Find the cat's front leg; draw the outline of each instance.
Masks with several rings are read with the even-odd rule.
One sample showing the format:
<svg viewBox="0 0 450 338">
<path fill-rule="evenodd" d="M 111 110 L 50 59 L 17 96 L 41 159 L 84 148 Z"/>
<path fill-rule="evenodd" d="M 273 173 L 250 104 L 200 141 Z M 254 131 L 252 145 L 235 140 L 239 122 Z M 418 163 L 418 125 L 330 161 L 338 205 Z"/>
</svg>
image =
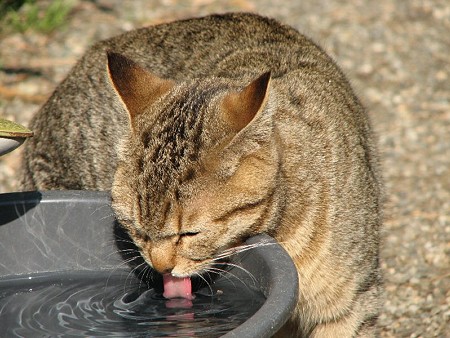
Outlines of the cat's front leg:
<svg viewBox="0 0 450 338">
<path fill-rule="evenodd" d="M 335 321 L 319 324 L 314 328 L 310 336 L 310 337 L 315 338 L 335 338 L 339 337 L 346 338 L 346 337 L 351 338 L 355 337 L 362 338 L 373 338 L 379 336 L 377 328 L 376 321 L 372 321 L 360 322 L 358 316 L 352 313 Z"/>
<path fill-rule="evenodd" d="M 334 321 L 330 321 L 325 323 L 317 324 L 312 328 L 297 322 L 291 317 L 286 324 L 272 337 L 275 338 L 304 338 L 308 337 L 315 338 L 351 338 L 355 337 L 362 338 L 370 338 L 379 337 L 379 330 L 377 325 L 376 316 L 372 320 L 368 318 L 364 320 L 355 312 L 352 312 Z"/>
</svg>

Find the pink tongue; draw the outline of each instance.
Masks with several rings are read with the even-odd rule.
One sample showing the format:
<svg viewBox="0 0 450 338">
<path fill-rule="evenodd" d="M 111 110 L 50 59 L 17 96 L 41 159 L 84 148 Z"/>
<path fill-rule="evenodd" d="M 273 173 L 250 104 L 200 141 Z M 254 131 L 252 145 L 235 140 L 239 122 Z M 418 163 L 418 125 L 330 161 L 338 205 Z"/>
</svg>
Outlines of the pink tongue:
<svg viewBox="0 0 450 338">
<path fill-rule="evenodd" d="M 180 297 L 186 299 L 191 300 L 195 297 L 192 294 L 192 290 L 191 279 L 188 277 L 183 277 L 181 278 L 175 277 L 170 274 L 164 274 L 163 279 L 164 289 L 163 296 L 167 299 Z"/>
</svg>

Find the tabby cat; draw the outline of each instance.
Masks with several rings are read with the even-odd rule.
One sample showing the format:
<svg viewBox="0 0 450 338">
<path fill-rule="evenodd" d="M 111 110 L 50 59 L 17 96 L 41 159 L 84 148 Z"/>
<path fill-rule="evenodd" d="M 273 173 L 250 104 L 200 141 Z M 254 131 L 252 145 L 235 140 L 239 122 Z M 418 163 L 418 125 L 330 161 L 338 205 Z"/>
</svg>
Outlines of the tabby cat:
<svg viewBox="0 0 450 338">
<path fill-rule="evenodd" d="M 127 230 L 148 263 L 158 272 L 176 279 L 208 270 L 221 252 L 241 244 L 251 235 L 266 233 L 276 238 L 292 257 L 298 270 L 300 295 L 294 313 L 277 335 L 281 337 L 376 337 L 382 285 L 379 264 L 379 232 L 381 223 L 380 178 L 374 140 L 367 114 L 343 73 L 322 49 L 292 28 L 271 19 L 252 14 L 234 13 L 179 21 L 135 30 L 94 45 L 76 65 L 31 122 L 35 135 L 25 146 L 22 186 L 24 190 L 75 189 L 112 190 L 113 208 L 119 221 Z"/>
</svg>

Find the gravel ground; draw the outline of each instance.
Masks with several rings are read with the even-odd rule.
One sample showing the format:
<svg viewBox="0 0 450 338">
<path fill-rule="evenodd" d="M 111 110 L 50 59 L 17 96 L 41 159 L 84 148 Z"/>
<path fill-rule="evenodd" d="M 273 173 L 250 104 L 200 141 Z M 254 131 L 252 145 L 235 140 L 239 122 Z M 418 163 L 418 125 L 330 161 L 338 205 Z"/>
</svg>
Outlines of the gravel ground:
<svg viewBox="0 0 450 338">
<path fill-rule="evenodd" d="M 382 262 L 385 275 L 386 293 L 384 311 L 381 318 L 382 337 L 441 337 L 450 336 L 450 111 L 450 3 L 446 0 L 380 0 L 376 1 L 364 0 L 347 1 L 331 0 L 302 1 L 236 0 L 227 3 L 211 0 L 185 0 L 87 1 L 75 0 L 75 6 L 64 28 L 48 35 L 34 33 L 12 34 L 0 39 L 0 115 L 25 125 L 89 45 L 96 41 L 136 27 L 188 17 L 228 11 L 252 11 L 277 18 L 315 39 L 333 56 L 346 72 L 368 108 L 378 135 L 386 184 L 385 240 L 382 252 Z M 19 166 L 20 149 L 0 159 L 0 192 L 9 192 L 17 189 L 16 173 Z"/>
</svg>

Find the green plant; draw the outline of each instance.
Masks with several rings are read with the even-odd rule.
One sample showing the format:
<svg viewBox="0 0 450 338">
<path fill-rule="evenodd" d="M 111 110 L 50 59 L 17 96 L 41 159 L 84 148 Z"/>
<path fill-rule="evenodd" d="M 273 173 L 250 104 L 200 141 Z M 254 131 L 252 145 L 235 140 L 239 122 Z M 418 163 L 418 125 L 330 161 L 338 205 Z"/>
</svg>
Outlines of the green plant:
<svg viewBox="0 0 450 338">
<path fill-rule="evenodd" d="M 4 1 L 0 2 L 0 19 L 2 18 L 10 11 L 18 10 L 24 3 L 27 0 L 2 0 Z"/>
<path fill-rule="evenodd" d="M 49 33 L 62 26 L 74 5 L 74 0 L 58 0 L 46 1 L 26 0 L 21 1 L 7 1 L 0 9 L 0 17 L 2 20 L 0 27 L 1 32 L 24 32 L 28 30 L 33 30 L 44 33 Z"/>
</svg>

